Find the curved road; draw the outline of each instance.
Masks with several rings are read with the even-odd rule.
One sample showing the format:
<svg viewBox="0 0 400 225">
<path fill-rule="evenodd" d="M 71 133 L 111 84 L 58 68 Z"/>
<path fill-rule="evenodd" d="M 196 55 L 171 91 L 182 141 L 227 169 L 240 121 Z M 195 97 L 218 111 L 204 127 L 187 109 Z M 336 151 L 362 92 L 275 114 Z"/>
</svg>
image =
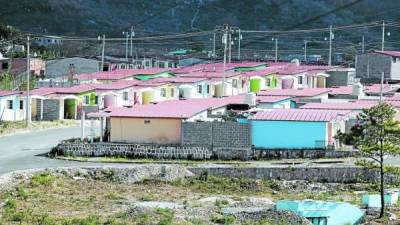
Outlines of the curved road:
<svg viewBox="0 0 400 225">
<path fill-rule="evenodd" d="M 113 163 L 99 163 L 67 161 L 63 160 L 51 159 L 44 156 L 43 155 L 51 150 L 59 141 L 75 137 L 79 137 L 80 133 L 80 127 L 71 127 L 69 128 L 63 128 L 28 132 L 30 133 L 24 133 L 0 137 L 0 174 L 19 170 L 39 168 L 61 167 L 70 166 L 99 166 L 103 165 L 116 166 L 132 166 L 132 165 Z M 400 164 L 400 157 L 391 157 L 386 160 L 386 163 L 399 166 Z M 265 161 L 263 162 L 253 162 L 255 166 L 264 166 L 269 163 Z"/>
<path fill-rule="evenodd" d="M 38 168 L 60 167 L 65 166 L 75 166 L 93 164 L 95 163 L 85 163 L 52 159 L 48 158 L 42 155 L 48 152 L 61 140 L 80 136 L 80 127 L 70 127 L 68 128 L 63 128 L 35 131 L 7 136 L 0 137 L 0 174 L 18 170 Z"/>
</svg>

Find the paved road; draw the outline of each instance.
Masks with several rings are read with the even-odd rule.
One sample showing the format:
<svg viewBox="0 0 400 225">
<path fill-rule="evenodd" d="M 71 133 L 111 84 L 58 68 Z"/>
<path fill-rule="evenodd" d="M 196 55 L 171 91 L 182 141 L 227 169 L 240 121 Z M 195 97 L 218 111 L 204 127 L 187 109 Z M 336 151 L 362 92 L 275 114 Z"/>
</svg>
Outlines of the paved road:
<svg viewBox="0 0 400 225">
<path fill-rule="evenodd" d="M 17 170 L 40 168 L 71 166 L 97 166 L 102 165 L 125 166 L 129 166 L 126 164 L 107 164 L 84 162 L 79 162 L 51 159 L 42 155 L 46 153 L 61 140 L 80 136 L 80 127 L 71 127 L 69 128 L 65 128 L 37 131 L 28 133 L 18 134 L 10 136 L 0 137 L 0 174 Z M 400 157 L 393 158 L 388 158 L 386 163 L 390 164 L 400 166 Z M 255 166 L 264 166 L 270 163 L 267 162 L 253 162 Z"/>
<path fill-rule="evenodd" d="M 17 170 L 37 168 L 43 168 L 64 166 L 83 165 L 83 164 L 88 165 L 87 163 L 71 162 L 62 160 L 50 159 L 41 155 L 50 151 L 52 147 L 56 145 L 61 140 L 80 136 L 80 127 L 71 127 L 69 128 L 65 128 L 45 130 L 0 137 L 0 174 Z"/>
</svg>

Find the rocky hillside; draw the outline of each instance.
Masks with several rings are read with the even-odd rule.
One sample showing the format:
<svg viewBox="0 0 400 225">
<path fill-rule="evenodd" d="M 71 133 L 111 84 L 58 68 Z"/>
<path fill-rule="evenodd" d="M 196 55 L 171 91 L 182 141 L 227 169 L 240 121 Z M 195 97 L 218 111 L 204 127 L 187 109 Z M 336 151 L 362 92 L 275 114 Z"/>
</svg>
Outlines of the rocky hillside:
<svg viewBox="0 0 400 225">
<path fill-rule="evenodd" d="M 138 33 L 148 32 L 153 33 L 164 32 L 181 32 L 196 29 L 211 29 L 216 25 L 227 23 L 238 26 L 244 29 L 277 29 L 323 27 L 331 24 L 340 25 L 387 19 L 396 20 L 400 18 L 398 11 L 400 7 L 400 1 L 394 0 L 269 0 L 243 0 L 239 1 L 223 0 L 97 0 L 0 0 L 1 5 L 0 12 L 0 19 L 1 23 L 12 25 L 26 31 L 42 33 L 70 35 L 96 35 L 100 33 L 106 33 L 107 35 L 120 36 L 122 31 L 134 26 Z M 355 1 L 359 2 L 311 21 L 307 20 Z M 307 21 L 304 25 L 301 21 Z"/>
</svg>

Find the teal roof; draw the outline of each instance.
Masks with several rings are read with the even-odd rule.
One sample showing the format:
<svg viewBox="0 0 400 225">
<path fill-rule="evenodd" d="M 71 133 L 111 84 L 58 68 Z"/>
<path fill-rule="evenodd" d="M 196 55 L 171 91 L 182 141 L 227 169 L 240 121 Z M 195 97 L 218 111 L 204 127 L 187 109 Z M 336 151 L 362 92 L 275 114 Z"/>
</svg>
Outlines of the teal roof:
<svg viewBox="0 0 400 225">
<path fill-rule="evenodd" d="M 352 206 L 351 204 L 347 203 L 334 202 L 322 201 L 305 200 L 303 201 L 279 201 L 277 204 L 277 209 L 280 210 L 288 210 L 296 212 L 296 214 L 309 218 L 318 217 L 329 217 L 331 213 L 332 213 L 339 207 L 341 207 L 345 205 L 348 206 Z"/>
</svg>

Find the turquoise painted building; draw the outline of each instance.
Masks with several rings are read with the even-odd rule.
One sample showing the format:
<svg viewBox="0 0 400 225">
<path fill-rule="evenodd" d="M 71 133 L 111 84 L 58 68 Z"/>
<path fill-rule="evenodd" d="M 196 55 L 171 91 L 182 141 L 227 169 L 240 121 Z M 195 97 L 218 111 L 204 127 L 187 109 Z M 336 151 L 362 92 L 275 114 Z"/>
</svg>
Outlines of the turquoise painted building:
<svg viewBox="0 0 400 225">
<path fill-rule="evenodd" d="M 291 149 L 322 148 L 327 136 L 327 122 L 314 122 L 292 121 L 259 121 L 251 120 L 252 142 L 255 148 L 276 149 L 280 148 L 287 149 Z"/>
<path fill-rule="evenodd" d="M 255 148 L 266 149 L 326 149 L 326 148 L 334 145 L 334 137 L 338 129 L 344 130 L 344 123 L 342 118 L 340 112 L 331 113 L 330 111 L 318 110 L 286 109 L 273 109 L 265 111 L 261 111 L 254 115 L 249 117 L 249 120 L 251 124 L 251 136 L 252 144 Z"/>
<path fill-rule="evenodd" d="M 276 208 L 279 211 L 291 211 L 295 213 L 300 216 L 307 218 L 313 225 L 356 225 L 361 223 L 364 217 L 364 212 L 358 207 L 349 203 L 337 202 L 315 201 L 312 200 L 296 201 L 287 200 L 277 201 Z"/>
<path fill-rule="evenodd" d="M 381 196 L 378 194 L 370 194 L 368 195 L 364 195 L 362 198 L 362 204 L 369 208 L 381 208 Z M 395 191 L 394 192 L 386 193 L 384 197 L 385 206 L 386 205 L 391 206 L 397 204 L 397 203 L 399 199 L 399 192 Z"/>
</svg>

